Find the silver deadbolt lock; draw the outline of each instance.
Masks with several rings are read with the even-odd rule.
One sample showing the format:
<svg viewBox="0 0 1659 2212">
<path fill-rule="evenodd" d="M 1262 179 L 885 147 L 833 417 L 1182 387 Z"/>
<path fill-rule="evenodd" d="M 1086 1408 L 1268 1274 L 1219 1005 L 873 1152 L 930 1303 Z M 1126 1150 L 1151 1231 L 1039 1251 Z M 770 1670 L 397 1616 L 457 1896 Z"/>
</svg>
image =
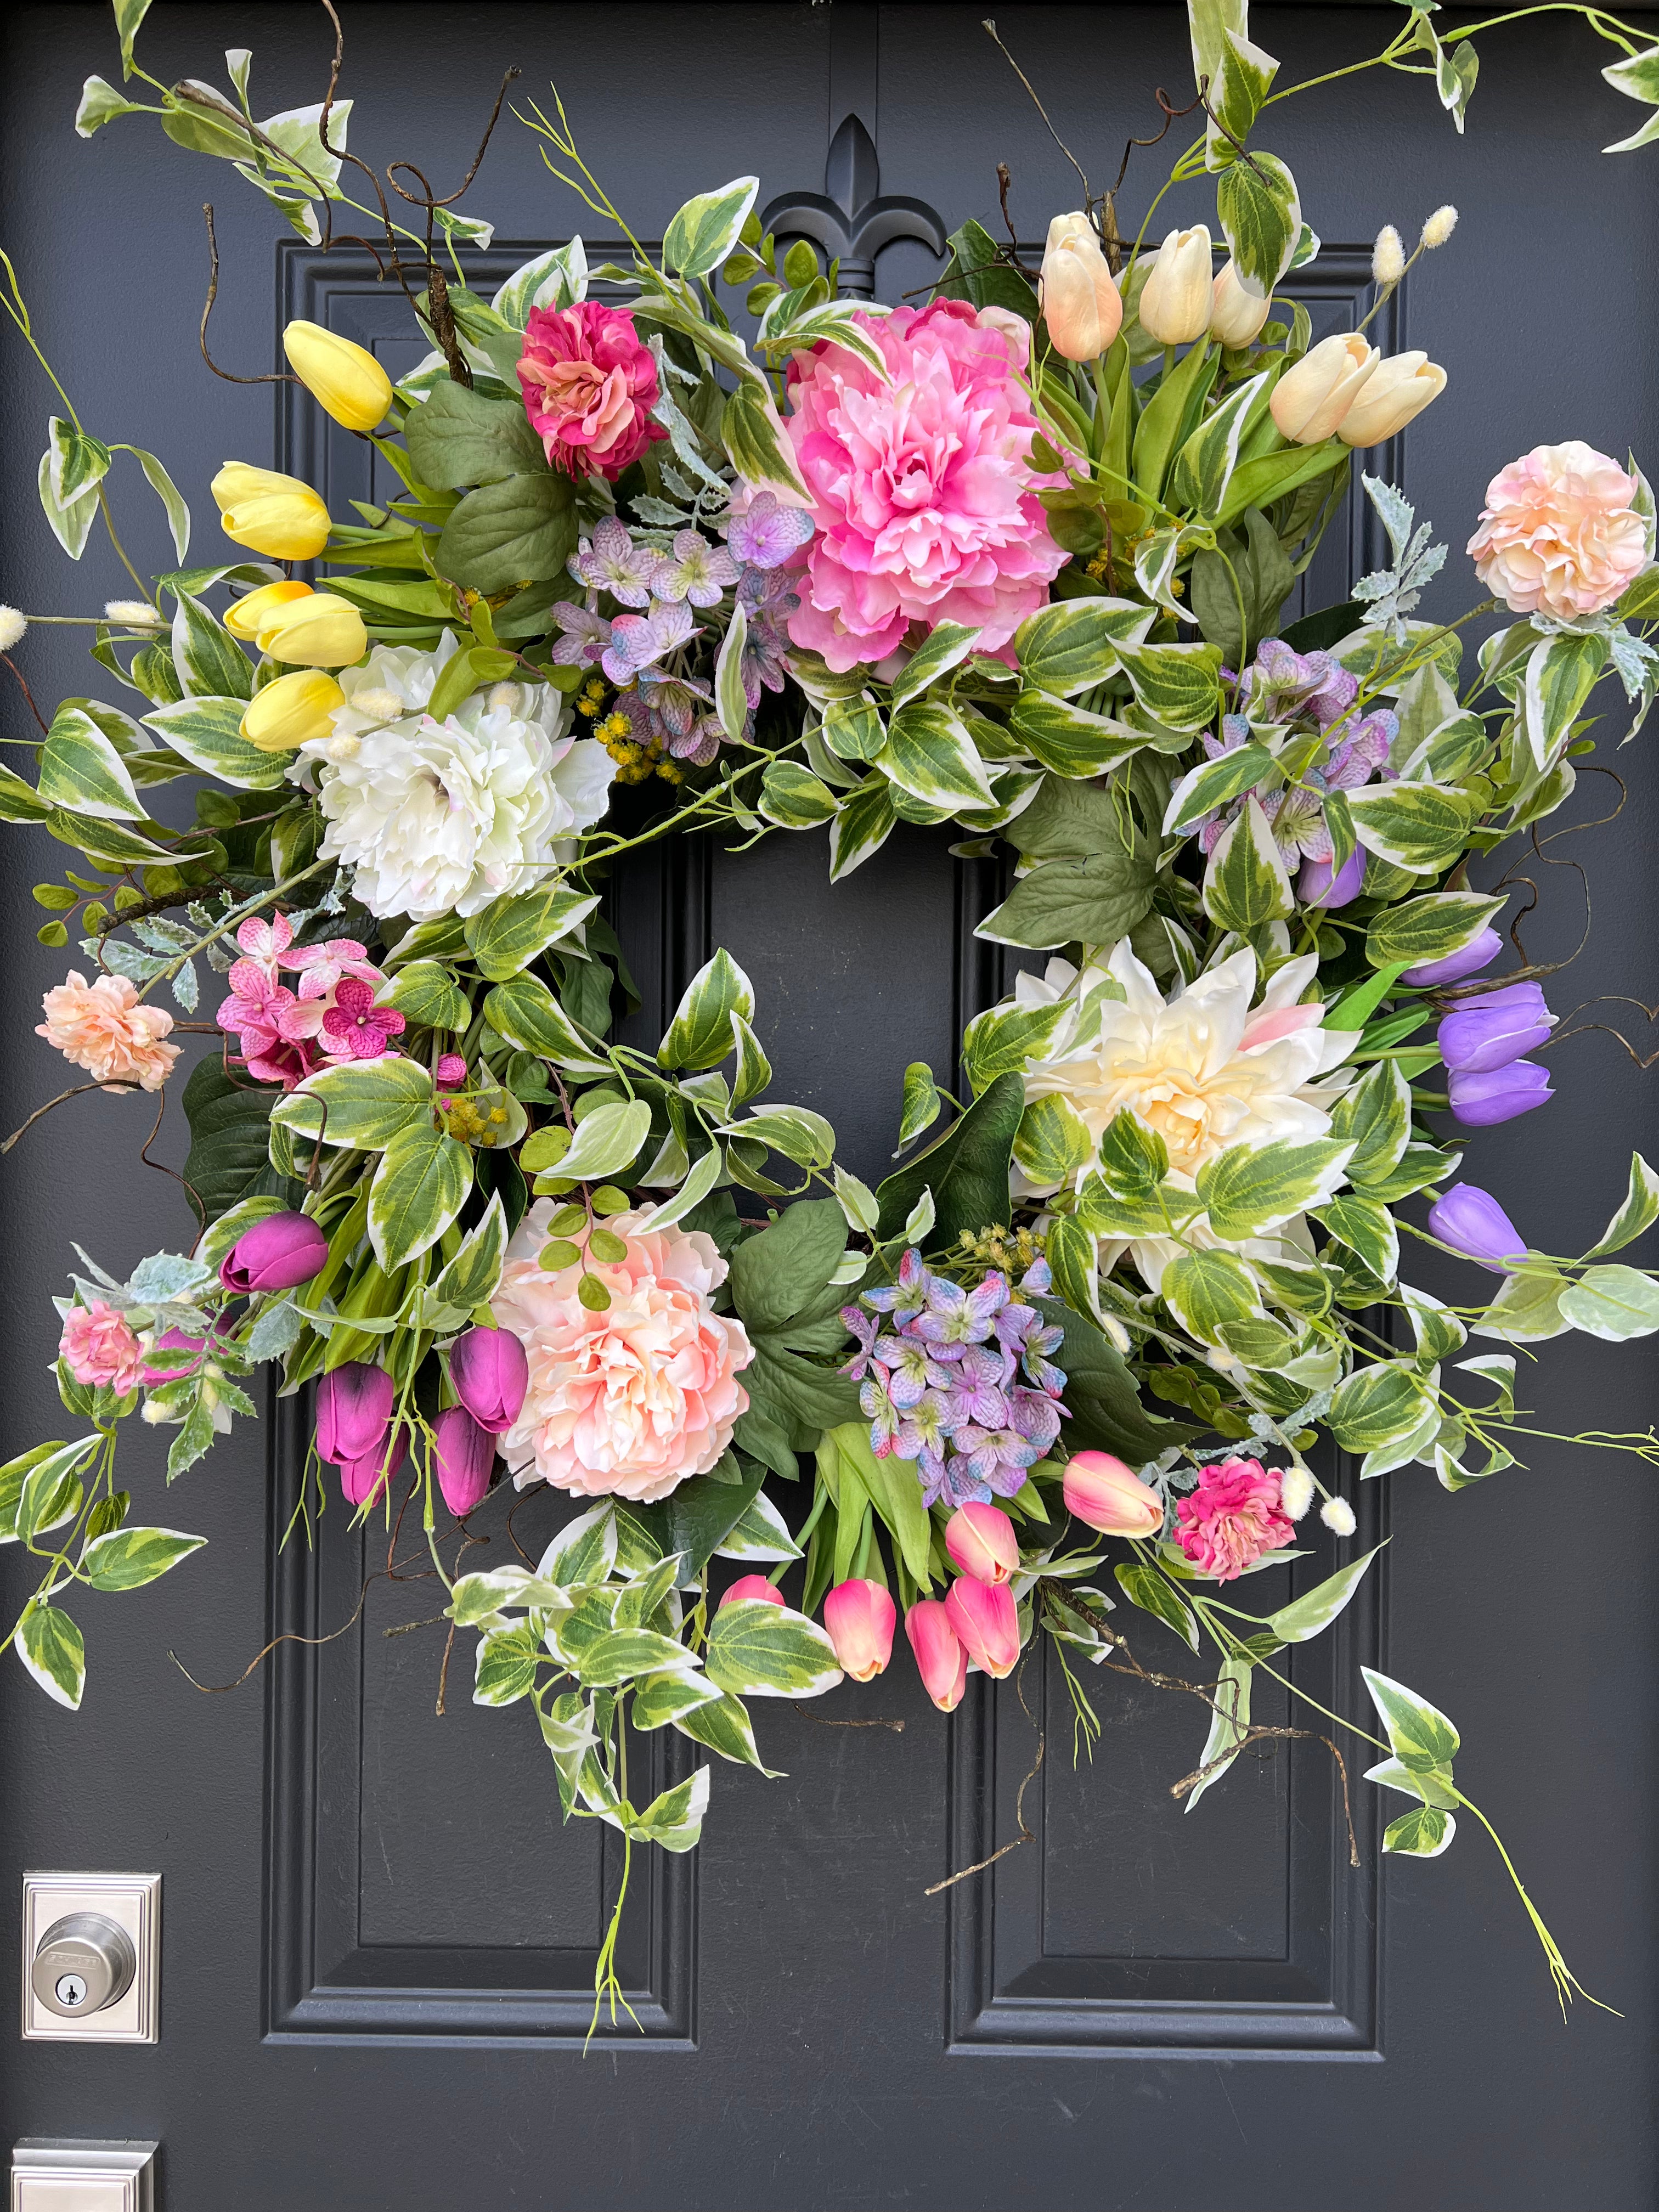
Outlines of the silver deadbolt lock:
<svg viewBox="0 0 1659 2212">
<path fill-rule="evenodd" d="M 66 2019 L 96 2013 L 119 2002 L 132 1984 L 137 1958 L 130 1935 L 118 1923 L 98 1912 L 75 1912 L 52 1923 L 40 1939 L 31 1966 L 31 1983 L 37 1999 L 51 2012 Z"/>
</svg>

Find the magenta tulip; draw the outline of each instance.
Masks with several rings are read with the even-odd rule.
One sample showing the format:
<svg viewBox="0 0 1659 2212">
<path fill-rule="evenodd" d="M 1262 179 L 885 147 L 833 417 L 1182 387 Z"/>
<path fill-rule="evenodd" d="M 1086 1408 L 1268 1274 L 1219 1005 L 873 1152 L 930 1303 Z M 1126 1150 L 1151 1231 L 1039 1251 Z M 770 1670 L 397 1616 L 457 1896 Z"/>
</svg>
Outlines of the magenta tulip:
<svg viewBox="0 0 1659 2212">
<path fill-rule="evenodd" d="M 945 1526 L 945 1539 L 948 1553 L 965 1574 L 986 1584 L 1006 1584 L 1019 1565 L 1018 1541 L 1009 1515 L 988 1503 L 970 1503 L 957 1509 Z"/>
<path fill-rule="evenodd" d="M 866 1579 L 853 1578 L 841 1583 L 826 1595 L 823 1606 L 824 1624 L 842 1669 L 857 1682 L 867 1682 L 884 1672 L 890 1662 L 896 1619 L 896 1607 L 889 1592 L 878 1583 Z"/>
<path fill-rule="evenodd" d="M 434 1420 L 432 1462 L 443 1498 L 452 1515 L 459 1519 L 476 1509 L 488 1492 L 495 1456 L 495 1436 L 461 1406 L 442 1411 Z"/>
<path fill-rule="evenodd" d="M 969 1657 L 952 1626 L 945 1602 L 926 1599 L 911 1607 L 904 1620 L 907 1632 L 926 1692 L 938 1709 L 947 1713 L 954 1710 L 964 1694 Z"/>
<path fill-rule="evenodd" d="M 1018 1660 L 1021 1647 L 1016 1606 L 1012 1591 L 1006 1584 L 990 1585 L 964 1575 L 952 1584 L 945 1602 L 950 1625 L 970 1659 L 996 1680 L 1007 1676 Z"/>
<path fill-rule="evenodd" d="M 326 1374 L 319 1384 L 317 1400 L 316 1446 L 319 1458 L 342 1467 L 370 1458 L 382 1441 L 392 1414 L 396 1390 L 390 1375 L 369 1363 L 351 1360 Z"/>
<path fill-rule="evenodd" d="M 340 1463 L 341 1486 L 347 1501 L 356 1507 L 373 1498 L 399 1470 L 407 1455 L 409 1438 L 407 1429 L 400 1425 L 388 1442 L 381 1443 L 360 1458 Z"/>
<path fill-rule="evenodd" d="M 244 1295 L 289 1289 L 313 1279 L 328 1259 L 328 1240 L 317 1222 L 297 1212 L 283 1212 L 265 1217 L 242 1234 L 221 1263 L 220 1279 L 228 1290 Z"/>
<path fill-rule="evenodd" d="M 785 1601 L 780 1591 L 764 1576 L 750 1575 L 741 1577 L 729 1587 L 720 1598 L 718 1610 L 731 1603 L 744 1601 L 761 1601 L 784 1607 Z"/>
<path fill-rule="evenodd" d="M 1124 1463 L 1108 1453 L 1088 1449 L 1076 1454 L 1064 1468 L 1063 1497 L 1068 1512 L 1101 1533 L 1128 1538 L 1149 1539 L 1157 1535 L 1164 1522 L 1164 1508 L 1156 1492 L 1139 1480 Z"/>
<path fill-rule="evenodd" d="M 479 1426 L 495 1435 L 506 1431 L 518 1419 L 528 1386 L 528 1370 L 526 1352 L 519 1338 L 509 1331 L 478 1325 L 465 1332 L 449 1349 L 451 1378 L 460 1401 Z"/>
</svg>

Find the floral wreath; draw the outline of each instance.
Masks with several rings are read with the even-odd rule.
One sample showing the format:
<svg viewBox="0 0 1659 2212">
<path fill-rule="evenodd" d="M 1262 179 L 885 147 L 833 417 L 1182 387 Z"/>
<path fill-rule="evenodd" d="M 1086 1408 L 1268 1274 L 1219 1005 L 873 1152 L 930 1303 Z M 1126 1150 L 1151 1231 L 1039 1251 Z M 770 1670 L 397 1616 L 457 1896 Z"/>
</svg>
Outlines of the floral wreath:
<svg viewBox="0 0 1659 2212">
<path fill-rule="evenodd" d="M 161 460 L 87 429 L 45 353 L 8 260 L 8 313 L 58 394 L 39 480 L 46 517 L 72 560 L 102 522 L 137 592 L 92 618 L 94 660 L 129 705 L 71 698 L 29 739 L 36 780 L 0 769 L 0 817 L 46 827 L 85 871 L 37 886 L 42 939 L 85 960 L 45 997 L 41 1037 L 107 1091 L 162 1092 L 191 1027 L 220 1040 L 183 1085 L 196 1240 L 117 1280 L 78 1248 L 55 1372 L 73 1430 L 0 1468 L 0 1529 L 42 1565 L 8 1643 L 49 1697 L 79 1706 L 86 1660 L 70 1601 L 153 1581 L 204 1540 L 136 1520 L 114 1460 L 129 1416 L 170 1430 L 169 1483 L 255 1407 L 254 1368 L 316 1398 L 289 1540 L 315 1540 L 337 1483 L 353 1528 L 419 1522 L 456 1632 L 476 1633 L 475 1699 L 534 1711 L 564 1814 L 681 1852 L 700 1837 L 709 1767 L 640 1807 L 628 1795 L 627 1734 L 671 1727 L 720 1758 L 762 1765 L 750 1703 L 870 1682 L 890 1664 L 898 1620 L 939 1710 L 1048 1638 L 1091 1740 L 1091 1674 L 1146 1677 L 1137 1610 L 1214 1660 L 1190 1810 L 1252 1742 L 1252 1680 L 1339 1616 L 1370 1568 L 1341 1481 L 1425 1467 L 1451 1492 L 1515 1464 L 1514 1352 L 1573 1329 L 1618 1341 L 1659 1328 L 1654 1277 L 1612 1257 L 1659 1217 L 1659 1181 L 1638 1156 L 1613 1221 L 1580 1258 L 1542 1254 L 1463 1170 L 1462 1134 L 1545 1105 L 1553 1012 L 1480 863 L 1571 793 L 1598 686 L 1646 714 L 1659 670 L 1654 499 L 1640 473 L 1577 441 L 1538 447 L 1496 476 L 1468 550 L 1490 599 L 1452 623 L 1414 612 L 1446 555 L 1397 490 L 1364 474 L 1393 563 L 1286 629 L 1280 610 L 1349 487 L 1349 457 L 1394 437 L 1446 384 L 1421 351 L 1381 358 L 1364 326 L 1322 339 L 1275 288 L 1319 252 L 1286 165 L 1253 140 L 1279 64 L 1247 37 L 1243 5 L 1193 10 L 1200 131 L 1170 181 L 1213 178 L 1218 224 L 1127 238 L 1111 192 L 1051 222 L 1040 271 L 970 221 L 921 307 L 848 301 L 809 244 L 763 235 L 752 177 L 689 200 L 653 253 L 589 271 L 580 237 L 526 264 L 485 300 L 465 274 L 490 228 L 349 154 L 338 52 L 325 100 L 256 123 L 246 52 L 228 55 L 233 93 L 153 80 L 133 55 L 144 6 L 116 0 L 125 87 L 87 81 L 80 134 L 137 112 L 240 173 L 313 245 L 360 216 L 435 349 L 397 385 L 365 349 L 303 320 L 284 331 L 288 374 L 397 472 L 400 495 L 343 521 L 301 480 L 231 460 L 211 487 L 235 561 L 185 568 L 191 518 Z M 874 1190 L 842 1166 L 823 1115 L 775 1101 L 751 984 L 725 950 L 695 975 L 654 1054 L 615 1040 L 634 986 L 601 901 L 616 858 L 664 835 L 828 830 L 831 876 L 849 878 L 898 823 L 953 826 L 969 854 L 1012 852 L 1015 880 L 978 934 L 1049 957 L 965 1030 L 959 1099 L 921 1062 L 905 1073 L 895 1170 Z M 1465 1811 L 1452 1722 L 1412 1687 L 1365 1668 L 1373 1715 L 1324 1717 L 1407 1801 L 1382 1848 L 1436 1856 Z M 1370 64 L 1430 76 L 1461 131 L 1476 61 L 1417 10 Z M 119 453 L 161 498 L 179 567 L 147 581 L 112 519 Z M 521 112 L 554 174 L 631 242 L 556 100 Z M 532 1485 L 567 1492 L 581 1509 L 535 1557 L 489 1516 Z M 1231 1585 L 1330 1541 L 1332 1572 L 1265 1614 Z M 1659 103 L 1659 52 L 1600 10 L 1577 9 L 1622 52 L 1607 81 Z M 1455 1307 L 1403 1279 L 1415 1243 L 1486 1270 Z M 1377 307 L 1457 220 L 1442 207 L 1410 255 L 1387 226 L 1372 261 Z M 196 819 L 181 831 L 149 817 L 150 787 L 191 779 Z M 1466 660 L 1462 629 L 1499 603 L 1513 617 Z M 1562 2001 L 1578 1984 L 1528 1902 Z M 0 609 L 7 668 L 33 619 Z M 613 1923 L 596 1988 L 616 2006 Z M 1659 1456 L 1655 1437 L 1580 1439 Z"/>
</svg>

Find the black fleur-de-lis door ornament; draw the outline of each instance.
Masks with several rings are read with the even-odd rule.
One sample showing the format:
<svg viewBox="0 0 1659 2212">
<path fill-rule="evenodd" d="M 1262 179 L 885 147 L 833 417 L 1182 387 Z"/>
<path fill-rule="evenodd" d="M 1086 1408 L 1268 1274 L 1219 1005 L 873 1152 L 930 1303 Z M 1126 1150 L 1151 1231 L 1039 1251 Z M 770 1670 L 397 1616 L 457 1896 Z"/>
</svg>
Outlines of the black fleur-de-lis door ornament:
<svg viewBox="0 0 1659 2212">
<path fill-rule="evenodd" d="M 884 246 L 902 238 L 919 241 L 939 257 L 946 251 L 946 234 L 941 216 L 925 202 L 902 195 L 879 195 L 879 168 L 875 146 L 858 114 L 848 112 L 833 137 L 826 163 L 824 191 L 782 195 L 768 204 L 762 217 L 766 230 L 777 235 L 805 237 L 839 261 L 838 297 L 873 299 L 875 255 Z"/>
</svg>

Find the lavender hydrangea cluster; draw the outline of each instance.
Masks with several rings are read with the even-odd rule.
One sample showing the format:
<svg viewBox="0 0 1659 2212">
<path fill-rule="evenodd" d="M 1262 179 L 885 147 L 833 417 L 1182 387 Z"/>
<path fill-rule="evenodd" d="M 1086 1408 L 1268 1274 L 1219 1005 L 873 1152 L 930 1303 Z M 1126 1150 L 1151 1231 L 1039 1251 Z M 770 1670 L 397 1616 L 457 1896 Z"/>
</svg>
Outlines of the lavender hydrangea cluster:
<svg viewBox="0 0 1659 2212">
<path fill-rule="evenodd" d="M 927 1270 L 916 1249 L 904 1254 L 896 1284 L 861 1293 L 861 1304 L 843 1308 L 841 1317 L 860 1349 L 842 1371 L 861 1383 L 860 1405 L 871 1420 L 871 1443 L 877 1457 L 893 1455 L 916 1462 L 924 1502 L 955 1507 L 1013 1495 L 1059 1437 L 1066 1375 L 1048 1358 L 1063 1340 L 1063 1329 L 1046 1324 L 1037 1309 L 1018 1297 L 1001 1272 L 990 1272 L 971 1290 Z M 1038 1260 L 1021 1279 L 1018 1290 L 1042 1296 L 1051 1288 L 1047 1261 Z"/>
<path fill-rule="evenodd" d="M 740 668 L 751 723 L 763 688 L 777 693 L 784 688 L 787 617 L 798 607 L 794 572 L 784 566 L 813 533 L 810 517 L 763 491 L 728 522 L 724 547 L 689 527 L 676 533 L 667 549 L 640 542 L 615 514 L 602 519 L 568 565 L 586 592 L 583 605 L 559 602 L 551 611 L 561 633 L 551 656 L 559 665 L 598 666 L 618 690 L 617 707 L 641 744 L 658 744 L 672 757 L 701 766 L 714 759 L 723 734 L 708 682 L 692 673 L 687 650 L 703 634 L 692 610 L 715 610 L 730 590 L 747 618 Z M 601 593 L 623 611 L 608 617 L 599 611 Z"/>
</svg>

